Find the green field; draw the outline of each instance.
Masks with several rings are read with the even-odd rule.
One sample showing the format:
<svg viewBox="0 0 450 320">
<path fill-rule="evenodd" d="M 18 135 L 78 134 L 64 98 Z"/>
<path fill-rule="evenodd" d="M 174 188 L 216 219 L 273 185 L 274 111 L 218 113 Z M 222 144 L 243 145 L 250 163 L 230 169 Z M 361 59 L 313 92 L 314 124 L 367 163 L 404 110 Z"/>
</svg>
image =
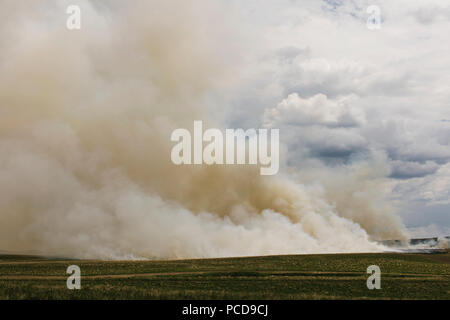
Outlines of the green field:
<svg viewBox="0 0 450 320">
<path fill-rule="evenodd" d="M 31 256 L 0 255 L 0 299 L 450 299 L 450 252 L 438 254 L 386 253 L 358 254 L 302 255 L 215 259 L 163 261 L 98 261 L 49 259 Z M 68 290 L 66 286 L 67 275 L 66 268 L 73 263 L 81 268 L 81 290 Z M 378 265 L 381 269 L 381 290 L 368 290 L 366 284 L 367 276 L 366 270 L 369 265 Z"/>
</svg>

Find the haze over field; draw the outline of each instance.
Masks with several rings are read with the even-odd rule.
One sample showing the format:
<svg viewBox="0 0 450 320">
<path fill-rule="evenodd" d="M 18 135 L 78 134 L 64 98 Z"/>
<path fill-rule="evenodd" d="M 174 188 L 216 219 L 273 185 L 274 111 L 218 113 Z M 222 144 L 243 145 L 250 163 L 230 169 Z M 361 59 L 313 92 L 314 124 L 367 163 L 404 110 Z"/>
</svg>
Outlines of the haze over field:
<svg viewBox="0 0 450 320">
<path fill-rule="evenodd" d="M 246 18 L 248 8 L 226 1 L 134 1 L 125 3 L 120 1 L 2 1 L 0 5 L 0 199 L 0 250 L 100 259 L 209 257 L 276 254 L 380 251 L 384 248 L 372 240 L 381 239 L 407 239 L 406 228 L 386 196 L 396 188 L 414 188 L 415 180 L 409 185 L 393 176 L 402 170 L 422 170 L 434 165 L 445 171 L 450 154 L 443 126 L 435 142 L 445 146 L 438 161 L 427 160 L 416 162 L 406 159 L 401 148 L 368 143 L 377 130 L 378 120 L 372 122 L 371 115 L 374 109 L 367 97 L 388 87 L 393 98 L 377 93 L 375 105 L 400 101 L 407 87 L 394 88 L 393 83 L 402 83 L 396 74 L 379 75 L 373 66 L 352 56 L 347 60 L 327 60 L 320 46 L 300 31 L 292 45 L 285 32 L 274 27 L 266 37 L 254 30 L 261 22 L 257 16 L 251 25 Z M 220 128 L 280 128 L 282 168 L 277 176 L 260 176 L 258 168 L 250 166 L 176 166 L 170 161 L 171 133 L 176 128 L 192 128 L 193 120 L 203 120 L 208 126 Z M 349 28 L 347 24 L 330 27 L 329 17 L 311 4 L 311 18 L 304 17 L 305 28 Z M 73 32 L 66 29 L 66 6 L 78 3 L 82 10 L 82 28 Z M 450 93 L 437 86 L 436 106 Z M 323 15 L 327 22 L 317 25 L 314 19 Z M 363 20 L 360 34 L 370 34 Z M 260 5 L 261 14 L 267 11 L 267 5 Z M 391 124 L 385 124 L 383 132 L 389 131 Z M 278 41 L 271 41 L 278 30 Z M 401 139 L 403 133 L 391 137 Z"/>
</svg>

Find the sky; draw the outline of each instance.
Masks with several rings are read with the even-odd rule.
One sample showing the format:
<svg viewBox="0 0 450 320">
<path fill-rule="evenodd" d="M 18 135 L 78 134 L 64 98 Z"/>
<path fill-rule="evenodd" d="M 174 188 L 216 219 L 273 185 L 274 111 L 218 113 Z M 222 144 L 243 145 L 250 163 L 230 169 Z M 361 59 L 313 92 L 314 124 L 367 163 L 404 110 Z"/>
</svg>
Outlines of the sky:
<svg viewBox="0 0 450 320">
<path fill-rule="evenodd" d="M 450 41 L 450 5 L 448 1 L 254 0 L 181 0 L 149 1 L 93 0 L 29 1 L 1 0 L 0 5 L 0 211 L 0 242 L 3 250 L 89 258 L 123 259 L 134 258 L 182 258 L 304 253 L 374 252 L 386 249 L 373 240 L 450 235 Z M 195 120 L 203 120 L 204 128 L 233 129 L 279 129 L 280 142 L 280 171 L 275 176 L 260 176 L 256 166 L 176 165 L 171 161 L 172 131 L 181 128 L 191 129 Z M 67 28 L 68 5 L 79 5 L 81 14 L 80 30 Z M 379 16 L 375 17 L 369 8 L 378 8 Z"/>
<path fill-rule="evenodd" d="M 409 228 L 421 228 L 417 235 L 449 233 L 450 217 L 450 45 L 448 34 L 450 26 L 450 5 L 448 1 L 331 1 L 292 1 L 233 1 L 233 7 L 240 22 L 241 34 L 246 47 L 241 52 L 244 62 L 239 76 L 240 88 L 228 93 L 232 104 L 225 115 L 229 124 L 236 127 L 251 127 L 266 126 L 280 129 L 280 138 L 286 145 L 288 152 L 285 166 L 305 169 L 325 166 L 333 168 L 365 161 L 376 154 L 385 157 L 389 170 L 386 186 L 390 199 L 396 206 L 401 217 Z M 371 4 L 380 7 L 381 24 L 379 29 L 371 30 L 366 26 L 370 14 L 365 11 Z"/>
</svg>

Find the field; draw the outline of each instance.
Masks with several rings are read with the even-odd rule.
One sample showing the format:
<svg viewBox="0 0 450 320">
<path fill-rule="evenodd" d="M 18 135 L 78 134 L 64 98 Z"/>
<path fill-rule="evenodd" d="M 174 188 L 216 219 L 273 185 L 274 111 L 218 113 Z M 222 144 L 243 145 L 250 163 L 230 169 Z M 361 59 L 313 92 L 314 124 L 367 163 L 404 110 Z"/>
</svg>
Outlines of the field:
<svg viewBox="0 0 450 320">
<path fill-rule="evenodd" d="M 362 254 L 302 255 L 215 259 L 160 261 L 99 261 L 54 259 L 31 256 L 0 255 L 0 299 L 450 299 L 450 252 L 438 254 L 388 253 Z M 81 268 L 81 290 L 68 290 L 66 286 L 67 277 L 66 268 L 73 263 Z M 378 265 L 381 270 L 381 290 L 368 290 L 366 284 L 367 276 L 366 270 L 369 265 Z"/>
</svg>

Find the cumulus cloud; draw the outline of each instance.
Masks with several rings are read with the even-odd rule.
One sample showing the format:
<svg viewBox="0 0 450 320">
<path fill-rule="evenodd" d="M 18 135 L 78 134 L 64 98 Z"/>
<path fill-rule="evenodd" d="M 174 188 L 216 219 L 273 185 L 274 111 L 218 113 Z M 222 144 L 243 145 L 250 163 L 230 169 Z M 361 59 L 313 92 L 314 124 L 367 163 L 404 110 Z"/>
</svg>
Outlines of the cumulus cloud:
<svg viewBox="0 0 450 320">
<path fill-rule="evenodd" d="M 391 192 L 394 199 L 421 199 L 427 203 L 427 208 L 435 207 L 435 212 L 427 211 L 420 223 L 435 219 L 448 223 L 439 204 L 449 195 L 422 197 L 422 186 L 416 181 L 433 181 L 437 185 L 446 185 L 448 180 L 444 168 L 450 160 L 450 133 L 449 118 L 450 48 L 447 32 L 450 23 L 448 2 L 444 0 L 380 1 L 376 3 L 381 9 L 381 30 L 368 30 L 366 24 L 368 17 L 366 10 L 372 1 L 338 1 L 304 1 L 300 2 L 278 1 L 276 7 L 265 4 L 260 12 L 253 3 L 244 6 L 252 9 L 244 16 L 249 22 L 248 30 L 257 30 L 258 49 L 250 53 L 258 63 L 251 64 L 238 94 L 233 96 L 234 111 L 228 114 L 229 123 L 256 126 L 263 123 L 270 126 L 278 126 L 289 151 L 287 164 L 299 167 L 316 166 L 318 161 L 333 167 L 356 161 L 365 161 L 375 152 L 385 152 L 391 171 L 389 185 L 399 185 Z M 326 96 L 326 106 L 336 105 L 348 97 L 347 113 L 354 126 L 344 126 L 331 109 L 311 102 Z M 415 209 L 404 204 L 406 218 L 421 215 L 422 207 Z M 253 20 L 256 10 L 259 18 Z M 411 218 L 413 224 L 419 220 Z"/>
<path fill-rule="evenodd" d="M 421 201 L 430 202 L 430 204 L 450 204 L 450 164 L 448 164 L 441 166 L 432 174 L 407 181 L 403 181 L 396 186 L 396 190 L 405 200 L 414 201 Z"/>
<path fill-rule="evenodd" d="M 393 160 L 391 161 L 392 169 L 391 177 L 401 179 L 405 179 L 417 177 L 421 177 L 435 173 L 439 169 L 439 165 L 432 161 L 427 161 L 424 163 L 408 161 Z"/>
<path fill-rule="evenodd" d="M 274 127 L 285 124 L 299 126 L 303 126 L 320 125 L 328 127 L 353 127 L 365 121 L 364 115 L 361 110 L 352 108 L 349 101 L 353 97 L 342 97 L 334 101 L 328 99 L 326 95 L 322 94 L 318 94 L 307 99 L 301 98 L 297 93 L 293 93 L 278 104 L 275 108 L 267 109 L 264 115 L 264 121 L 267 126 Z"/>
</svg>

